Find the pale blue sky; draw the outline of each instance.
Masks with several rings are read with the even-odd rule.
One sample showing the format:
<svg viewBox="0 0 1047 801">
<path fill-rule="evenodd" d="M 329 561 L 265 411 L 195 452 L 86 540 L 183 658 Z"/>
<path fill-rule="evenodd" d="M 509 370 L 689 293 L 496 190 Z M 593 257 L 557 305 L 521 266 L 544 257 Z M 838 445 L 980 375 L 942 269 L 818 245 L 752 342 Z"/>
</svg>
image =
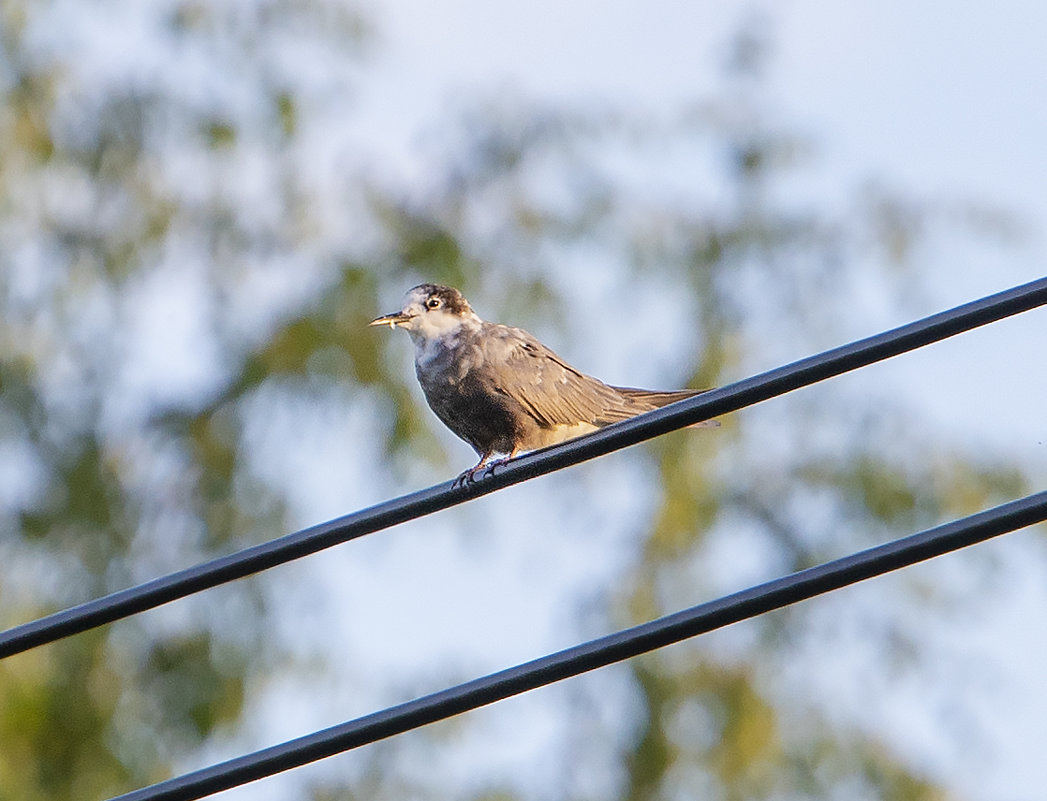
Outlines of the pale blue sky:
<svg viewBox="0 0 1047 801">
<path fill-rule="evenodd" d="M 541 101 L 626 101 L 639 111 L 666 112 L 717 87 L 730 36 L 741 20 L 762 19 L 773 46 L 762 101 L 784 124 L 812 136 L 818 149 L 814 169 L 795 193 L 844 197 L 871 179 L 937 201 L 975 197 L 1017 213 L 1027 238 L 1004 255 L 939 242 L 926 266 L 929 313 L 1047 273 L 1043 232 L 1047 227 L 1047 6 L 1035 3 L 856 2 L 705 3 L 664 0 L 642 3 L 540 1 L 512 6 L 475 0 L 435 3 L 387 0 L 368 7 L 378 35 L 345 135 L 356 143 L 356 157 L 425 187 L 433 137 L 463 98 L 509 91 Z M 489 542 L 482 537 L 489 514 L 526 504 L 529 530 L 563 529 L 564 511 L 537 488 L 523 487 L 514 498 L 417 523 L 381 542 L 361 542 L 322 561 L 336 609 L 358 609 L 362 598 L 382 598 L 384 615 L 335 616 L 345 638 L 395 674 L 413 660 L 466 665 L 471 676 L 569 644 L 561 602 L 603 587 L 628 555 L 628 542 L 604 543 L 604 565 L 594 561 L 583 540 L 567 531 L 556 541 L 556 570 L 548 569 L 546 541 L 511 537 Z M 987 546 L 1011 574 L 1011 592 L 988 600 L 983 620 L 942 626 L 935 636 L 945 649 L 970 653 L 971 673 L 991 677 L 953 687 L 944 675 L 939 698 L 903 681 L 876 687 L 892 701 L 867 710 L 860 634 L 833 664 L 815 652 L 796 672 L 818 666 L 841 719 L 872 727 L 967 800 L 1037 801 L 1047 781 L 1041 750 L 1047 634 L 1041 614 L 1047 595 L 1028 569 L 1024 534 Z M 1011 451 L 1047 476 L 1046 372 L 1040 367 L 1047 317 L 1041 311 L 883 367 L 884 388 L 945 433 Z M 482 763 L 493 770 L 538 764 L 551 745 L 570 737 L 555 723 L 555 693 L 517 700 L 503 713 L 477 715 L 472 754 L 444 770 L 467 777 Z M 339 513 L 341 475 L 325 475 L 303 484 L 302 511 Z M 878 306 L 874 291 L 856 322 L 855 336 L 907 320 L 895 308 Z M 383 592 L 381 576 L 417 572 L 422 600 Z M 952 707 L 978 730 L 960 744 L 937 728 Z M 878 606 L 890 581 L 853 591 L 848 597 Z M 601 467 L 600 480 L 629 483 L 631 467 L 621 462 Z M 505 720 L 526 714 L 534 725 L 513 731 L 516 746 L 505 742 Z M 934 567 L 934 581 L 963 580 L 963 565 Z M 461 592 L 447 596 L 433 576 L 455 576 Z M 276 704 L 276 724 L 261 729 L 286 734 L 285 705 Z M 382 642 L 389 621 L 395 621 L 406 642 Z M 332 430 L 321 424 L 312 443 L 314 456 Z M 544 781 L 533 773 L 524 785 L 540 797 Z M 474 529 L 464 554 L 456 529 Z M 469 459 L 466 449 L 450 444 L 451 458 Z M 988 418 L 1003 397 L 1005 413 Z M 306 717 L 300 727 L 329 721 Z M 931 611 L 927 626 L 941 622 Z"/>
<path fill-rule="evenodd" d="M 438 3 L 386 0 L 368 7 L 379 35 L 347 134 L 359 141 L 361 159 L 377 156 L 384 167 L 424 187 L 432 134 L 464 98 L 507 91 L 545 101 L 626 101 L 637 110 L 660 114 L 717 87 L 730 35 L 741 20 L 762 19 L 772 45 L 763 102 L 784 124 L 811 135 L 818 148 L 814 171 L 795 192 L 843 197 L 870 179 L 936 201 L 977 197 L 1018 215 L 1026 238 L 1005 255 L 939 242 L 926 269 L 929 313 L 1047 273 L 1043 232 L 1047 229 L 1047 6 L 1040 3 L 852 2 L 705 3 L 665 0 L 643 3 L 542 1 L 510 5 L 471 0 Z M 919 686 L 880 687 L 895 700 L 873 710 L 863 709 L 865 676 L 846 654 L 831 668 L 826 693 L 838 695 L 839 715 L 880 731 L 950 787 L 972 801 L 1036 801 L 1047 782 L 1040 746 L 1047 709 L 1041 678 L 1047 671 L 1047 634 L 1040 614 L 1047 597 L 1026 565 L 1025 534 L 988 546 L 1012 574 L 1011 593 L 987 602 L 985 617 L 962 628 L 944 626 L 938 635 L 946 648 L 970 652 L 971 671 L 992 678 L 950 698 L 950 676 L 941 677 L 942 697 L 926 698 Z M 944 432 L 1011 452 L 1047 476 L 1047 426 L 1042 415 L 1047 376 L 1041 365 L 1047 317 L 1040 311 L 884 367 L 884 388 Z M 558 540 L 558 564 L 536 592 L 527 567 L 543 563 L 543 545 L 518 541 L 508 551 L 481 544 L 486 576 L 469 575 L 463 597 L 487 598 L 491 607 L 481 613 L 432 596 L 434 620 L 484 619 L 472 631 L 420 625 L 421 652 L 492 669 L 566 643 L 555 627 L 557 597 L 583 574 L 592 591 L 615 573 L 616 545 L 607 548 L 609 564 L 599 568 L 575 536 Z M 413 545 L 372 545 L 379 575 L 411 564 L 442 565 L 451 574 L 470 569 L 449 544 L 454 524 L 441 519 L 410 526 Z M 504 742 L 492 759 L 527 766 L 558 736 L 541 729 L 548 697 L 513 702 L 515 713 L 536 715 L 535 737 L 507 756 Z M 853 335 L 906 321 L 872 295 Z M 960 745 L 936 728 L 952 704 L 978 731 Z M 346 622 L 346 637 L 374 643 L 384 623 L 375 618 Z M 528 634 L 496 623 L 520 615 L 510 599 L 528 597 Z M 482 512 L 470 509 L 457 518 L 457 525 L 482 526 Z M 335 573 L 361 562 L 356 554 L 325 563 Z M 854 592 L 874 605 L 889 582 Z M 476 648 L 475 631 L 512 633 Z M 391 671 L 408 652 L 393 647 L 387 654 Z M 935 580 L 964 572 L 944 565 Z M 478 735 L 480 752 L 499 739 Z M 401 620 L 419 611 L 404 608 L 390 613 Z M 621 464 L 601 476 L 624 479 Z M 368 587 L 369 576 L 353 572 L 354 578 Z M 409 555 L 421 539 L 426 553 Z M 557 526 L 557 508 L 544 525 Z M 523 488 L 523 504 L 537 490 Z M 821 660 L 816 653 L 798 672 Z"/>
<path fill-rule="evenodd" d="M 870 179 L 933 200 L 979 198 L 1016 213 L 1025 233 L 1021 244 L 1003 251 L 938 241 L 925 265 L 928 313 L 1047 274 L 1047 4 L 1023 0 L 997 2 L 747 2 L 544 0 L 519 5 L 476 0 L 374 0 L 362 7 L 376 30 L 361 76 L 316 75 L 316 81 L 349 93 L 344 115 L 328 107 L 312 142 L 317 183 L 323 183 L 341 160 L 376 166 L 424 190 L 436 134 L 467 98 L 509 92 L 542 101 L 613 101 L 656 116 L 718 88 L 729 37 L 743 20 L 761 19 L 772 47 L 761 103 L 779 123 L 814 138 L 815 165 L 792 190 L 799 202 L 814 195 L 843 199 Z M 270 587 L 315 588 L 314 601 L 278 623 L 347 666 L 322 706 L 288 703 L 304 687 L 274 687 L 238 731 L 239 742 L 215 746 L 215 757 L 273 743 L 397 700 L 388 685 L 429 664 L 475 676 L 570 644 L 578 637 L 577 599 L 599 595 L 633 556 L 634 540 L 621 536 L 594 545 L 570 527 L 572 507 L 536 483 L 267 574 Z M 948 676 L 938 699 L 900 682 L 882 708 L 864 709 L 861 665 L 842 651 L 835 664 L 815 653 L 795 671 L 818 670 L 842 720 L 855 720 L 912 751 L 915 761 L 971 801 L 1040 801 L 1047 777 L 1042 745 L 1047 665 L 1046 591 L 1029 565 L 1026 532 L 984 547 L 1008 570 L 1008 588 L 987 600 L 982 619 L 942 626 L 935 635 L 946 649 L 969 654 L 972 671 L 986 670 L 991 680 L 964 681 L 957 707 L 978 732 L 967 751 L 934 728 L 942 705 L 950 705 Z M 1047 316 L 1041 310 L 880 367 L 883 387 L 937 430 L 1007 452 L 1047 477 L 1047 371 L 1042 368 Z M 292 489 L 292 509 L 304 525 L 418 486 L 392 486 L 374 478 L 379 454 L 362 449 L 383 411 L 361 398 L 347 419 L 340 407 L 310 420 L 266 420 L 274 431 L 295 429 L 295 447 L 275 436 L 257 447 L 281 448 L 273 470 L 302 477 Z M 152 75 L 193 102 L 238 103 L 235 82 L 211 81 L 206 64 L 189 59 L 171 72 L 146 3 L 115 3 L 113 18 L 71 2 L 55 3 L 55 24 L 39 27 L 41 37 L 60 50 L 75 41 L 85 86 L 114 75 Z M 521 771 L 533 798 L 547 790 L 531 767 L 572 736 L 555 714 L 559 689 L 511 701 L 502 713 L 480 712 L 442 775 L 466 779 L 486 771 Z M 641 520 L 646 511 L 629 506 L 630 487 L 646 479 L 642 464 L 610 458 L 591 468 L 603 491 L 606 519 Z M 165 382 L 207 383 L 199 351 L 184 370 L 165 361 L 147 338 L 139 342 L 142 392 Z M 194 296 L 180 253 L 172 255 L 180 296 L 145 286 L 141 306 L 162 321 L 169 306 L 189 307 Z M 850 333 L 859 336 L 909 319 L 871 289 Z M 228 797 L 280 799 L 296 779 L 292 776 L 248 787 Z M 599 365 L 589 343 L 579 341 L 569 355 L 588 369 L 621 369 L 625 358 Z M 264 211 L 264 181 L 251 185 L 243 168 L 234 190 Z M 891 586 L 888 580 L 840 596 L 876 605 Z M 523 504 L 528 515 L 522 536 L 492 536 Z M 214 603 L 210 597 L 156 612 L 160 620 Z M 942 563 L 934 580 L 962 580 L 964 563 Z M 469 449 L 453 441 L 448 447 L 453 465 L 469 463 Z M 344 215 L 332 177 L 331 203 L 317 214 Z M 579 316 L 593 320 L 597 310 L 578 292 Z M 177 317 L 165 337 L 199 324 Z M 352 771 L 345 760 L 309 770 Z M 257 296 L 294 290 L 276 282 Z M 359 653 L 368 658 L 367 670 L 354 671 Z M 305 54 L 295 70 L 315 70 Z M 423 466 L 410 479 L 434 479 Z M 528 730 L 508 724 L 526 714 Z M 397 592 L 408 576 L 413 594 Z M 615 683 L 612 672 L 590 681 Z"/>
</svg>

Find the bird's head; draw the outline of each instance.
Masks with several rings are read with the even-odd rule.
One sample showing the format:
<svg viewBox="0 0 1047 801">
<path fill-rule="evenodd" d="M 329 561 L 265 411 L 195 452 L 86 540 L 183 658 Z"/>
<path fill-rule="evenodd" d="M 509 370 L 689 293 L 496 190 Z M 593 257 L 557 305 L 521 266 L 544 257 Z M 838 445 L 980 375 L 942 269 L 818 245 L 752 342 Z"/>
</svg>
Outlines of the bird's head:
<svg viewBox="0 0 1047 801">
<path fill-rule="evenodd" d="M 463 295 L 455 288 L 432 284 L 422 284 L 407 291 L 402 310 L 373 319 L 368 325 L 375 326 L 388 325 L 392 328 L 403 328 L 417 341 L 435 340 L 455 335 L 464 328 L 475 328 L 481 323 Z"/>
</svg>

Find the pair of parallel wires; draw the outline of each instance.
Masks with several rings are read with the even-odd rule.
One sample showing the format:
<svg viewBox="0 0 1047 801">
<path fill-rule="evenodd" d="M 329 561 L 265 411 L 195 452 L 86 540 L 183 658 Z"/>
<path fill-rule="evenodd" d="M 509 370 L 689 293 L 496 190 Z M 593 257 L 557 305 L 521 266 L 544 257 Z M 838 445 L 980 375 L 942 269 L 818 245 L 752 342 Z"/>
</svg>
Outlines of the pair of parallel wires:
<svg viewBox="0 0 1047 801">
<path fill-rule="evenodd" d="M 513 485 L 733 411 L 1047 304 L 1047 277 L 960 306 L 617 423 L 580 438 L 519 457 L 475 483 L 456 488 L 451 482 L 421 490 L 349 515 L 235 552 L 40 618 L 0 632 L 0 659 L 95 628 L 386 528 L 427 515 Z M 620 661 L 1046 520 L 1047 490 L 954 521 L 813 567 L 401 704 L 326 729 L 121 795 L 109 801 L 190 801 L 316 761 Z"/>
</svg>

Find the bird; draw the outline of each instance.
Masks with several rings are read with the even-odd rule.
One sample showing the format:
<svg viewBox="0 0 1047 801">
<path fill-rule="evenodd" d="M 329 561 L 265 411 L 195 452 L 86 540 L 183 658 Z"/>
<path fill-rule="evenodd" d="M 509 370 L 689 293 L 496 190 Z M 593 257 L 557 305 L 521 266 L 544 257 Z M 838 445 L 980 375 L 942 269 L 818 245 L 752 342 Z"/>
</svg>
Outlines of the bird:
<svg viewBox="0 0 1047 801">
<path fill-rule="evenodd" d="M 413 341 L 416 375 L 429 406 L 444 425 L 476 451 L 480 461 L 455 480 L 456 485 L 474 482 L 479 471 L 485 470 L 484 475 L 521 453 L 564 442 L 608 425 L 707 391 L 690 389 L 659 391 L 609 385 L 576 369 L 524 329 L 481 320 L 459 290 L 446 286 L 425 282 L 407 291 L 401 310 L 375 318 L 368 325 L 404 329 Z M 714 420 L 695 425 L 718 425 Z M 491 461 L 496 454 L 504 454 L 503 458 Z"/>
</svg>

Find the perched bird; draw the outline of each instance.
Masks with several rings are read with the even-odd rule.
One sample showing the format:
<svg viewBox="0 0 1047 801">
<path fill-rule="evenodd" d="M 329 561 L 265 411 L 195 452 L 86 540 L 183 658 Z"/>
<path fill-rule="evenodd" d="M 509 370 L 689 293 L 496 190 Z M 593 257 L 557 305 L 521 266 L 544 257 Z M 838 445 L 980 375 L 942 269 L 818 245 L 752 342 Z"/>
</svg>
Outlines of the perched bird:
<svg viewBox="0 0 1047 801">
<path fill-rule="evenodd" d="M 699 394 L 702 390 L 657 391 L 611 386 L 572 367 L 525 330 L 485 321 L 476 315 L 463 295 L 454 288 L 426 283 L 408 290 L 402 310 L 373 319 L 370 325 L 405 329 L 414 343 L 416 374 L 428 403 L 439 419 L 454 433 L 473 447 L 480 457 L 478 464 L 458 477 L 457 483 L 472 481 L 494 454 L 505 454 L 504 462 L 520 453 L 559 443 L 633 416 Z"/>
</svg>

